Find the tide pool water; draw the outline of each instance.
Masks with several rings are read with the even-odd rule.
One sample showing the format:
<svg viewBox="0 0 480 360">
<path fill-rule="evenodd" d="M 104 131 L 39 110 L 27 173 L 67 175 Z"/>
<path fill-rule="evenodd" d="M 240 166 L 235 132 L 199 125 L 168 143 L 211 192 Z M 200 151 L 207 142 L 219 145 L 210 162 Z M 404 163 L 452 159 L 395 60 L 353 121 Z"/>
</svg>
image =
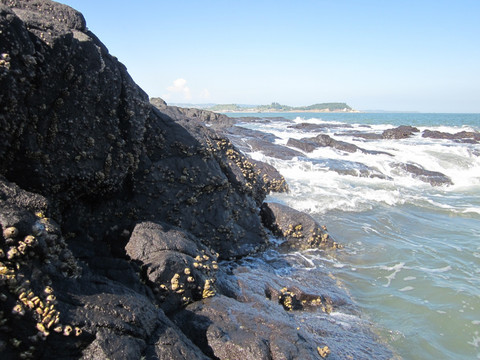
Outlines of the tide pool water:
<svg viewBox="0 0 480 360">
<path fill-rule="evenodd" d="M 358 136 L 358 132 L 381 133 L 387 129 L 402 125 L 416 126 L 420 131 L 427 129 L 453 133 L 480 130 L 480 114 L 351 114 L 304 114 L 280 114 L 291 121 L 263 121 L 239 125 L 274 134 L 278 145 L 286 145 L 289 138 L 299 139 L 325 133 L 337 140 L 352 143 L 364 149 L 384 152 L 379 154 L 348 153 L 325 147 L 289 160 L 281 160 L 266 156 L 260 151 L 250 153 L 251 157 L 273 164 L 286 179 L 291 191 L 286 194 L 272 194 L 268 200 L 281 202 L 310 214 L 322 224 L 326 224 L 331 235 L 346 247 L 333 253 L 313 249 L 302 253 L 310 262 L 312 277 L 316 268 L 328 268 L 345 286 L 361 309 L 365 318 L 372 322 L 375 332 L 403 359 L 480 359 L 480 145 L 449 140 L 423 138 L 420 132 L 407 139 L 393 140 L 382 139 L 368 140 Z M 426 170 L 439 172 L 451 178 L 452 185 L 433 186 L 399 167 L 398 163 L 413 164 Z M 290 127 L 298 123 L 325 124 L 325 128 L 318 131 L 303 131 Z M 247 114 L 253 116 L 279 116 L 279 114 Z"/>
</svg>

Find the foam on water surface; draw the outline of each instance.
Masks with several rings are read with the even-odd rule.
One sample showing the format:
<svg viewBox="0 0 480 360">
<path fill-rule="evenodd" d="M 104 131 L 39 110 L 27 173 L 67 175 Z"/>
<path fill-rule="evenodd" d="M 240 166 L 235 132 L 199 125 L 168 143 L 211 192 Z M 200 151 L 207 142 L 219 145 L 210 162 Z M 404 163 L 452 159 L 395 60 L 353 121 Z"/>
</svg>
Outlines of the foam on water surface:
<svg viewBox="0 0 480 360">
<path fill-rule="evenodd" d="M 480 264 L 480 145 L 449 140 L 424 138 L 418 133 L 407 139 L 361 139 L 355 132 L 381 133 L 398 125 L 414 125 L 421 131 L 426 129 L 454 133 L 461 131 L 479 131 L 480 119 L 479 115 L 431 114 L 339 114 L 299 115 L 292 114 L 289 122 L 254 123 L 244 126 L 276 134 L 278 144 L 285 146 L 289 138 L 313 137 L 319 134 L 327 134 L 336 140 L 348 142 L 366 150 L 384 152 L 390 154 L 347 153 L 331 148 L 319 148 L 299 158 L 283 160 L 268 157 L 257 151 L 253 157 L 274 165 L 286 179 L 290 188 L 290 194 L 271 194 L 268 199 L 278 201 L 309 213 L 327 226 L 331 235 L 346 247 L 333 254 L 314 250 L 294 255 L 313 275 L 315 268 L 327 269 L 341 279 L 364 311 L 364 316 L 377 324 L 379 334 L 405 359 L 466 359 L 479 358 Z M 398 163 L 411 164 L 429 171 L 439 172 L 450 178 L 453 184 L 435 186 L 398 167 Z M 318 131 L 297 130 L 288 126 L 304 123 L 319 125 Z"/>
</svg>

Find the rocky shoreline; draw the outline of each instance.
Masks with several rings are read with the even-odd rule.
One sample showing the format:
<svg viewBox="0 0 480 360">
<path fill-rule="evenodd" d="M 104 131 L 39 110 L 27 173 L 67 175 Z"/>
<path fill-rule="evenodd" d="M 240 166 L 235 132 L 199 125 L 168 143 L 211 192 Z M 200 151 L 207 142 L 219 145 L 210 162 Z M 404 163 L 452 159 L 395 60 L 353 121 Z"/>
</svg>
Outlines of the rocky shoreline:
<svg viewBox="0 0 480 360">
<path fill-rule="evenodd" d="M 333 251 L 340 247 L 323 226 L 306 214 L 276 203 L 265 203 L 267 193 L 289 191 L 284 178 L 270 165 L 247 158 L 243 152 L 259 149 L 278 158 L 292 158 L 324 146 L 347 152 L 368 151 L 325 135 L 290 141 L 291 148 L 274 144 L 274 137 L 233 125 L 237 120 L 204 110 L 173 107 L 158 99 L 152 100 L 132 81 L 125 68 L 87 28 L 83 15 L 67 6 L 48 0 L 0 0 L 0 160 L 0 349 L 3 359 L 131 359 L 390 359 L 394 354 L 375 337 L 348 294 L 327 271 L 313 283 L 303 283 L 302 269 L 283 277 L 277 270 L 295 266 L 289 258 L 267 256 L 270 252 L 287 253 L 312 248 Z M 434 185 L 446 185 L 449 179 L 436 172 L 416 167 L 413 163 L 398 166 Z M 448 134 L 426 131 L 421 135 L 457 141 L 480 141 L 477 133 Z M 390 139 L 406 138 L 419 129 L 401 127 L 380 135 Z M 348 326 L 336 320 L 340 313 L 359 319 Z M 369 138 L 379 134 L 359 133 L 359 137 Z M 280 245 L 271 244 L 274 237 Z"/>
<path fill-rule="evenodd" d="M 272 166 L 246 158 L 220 128 L 232 122 L 229 118 L 208 112 L 170 107 L 161 103 L 151 106 L 147 95 L 132 81 L 125 68 L 87 28 L 83 15 L 67 6 L 48 0 L 0 0 L 0 125 L 0 350 L 4 359 L 238 359 L 348 359 L 354 354 L 364 354 L 364 358 L 390 358 L 391 352 L 378 342 L 365 322 L 350 330 L 329 318 L 333 312 L 359 314 L 349 297 L 327 274 L 315 284 L 303 284 L 300 278 L 281 277 L 275 271 L 275 262 L 251 268 L 247 259 L 260 256 L 273 247 L 269 240 L 274 233 L 284 240 L 278 251 L 311 248 L 334 249 L 338 246 L 323 227 L 308 216 L 287 207 L 264 203 L 267 192 L 288 190 L 285 180 Z"/>
</svg>

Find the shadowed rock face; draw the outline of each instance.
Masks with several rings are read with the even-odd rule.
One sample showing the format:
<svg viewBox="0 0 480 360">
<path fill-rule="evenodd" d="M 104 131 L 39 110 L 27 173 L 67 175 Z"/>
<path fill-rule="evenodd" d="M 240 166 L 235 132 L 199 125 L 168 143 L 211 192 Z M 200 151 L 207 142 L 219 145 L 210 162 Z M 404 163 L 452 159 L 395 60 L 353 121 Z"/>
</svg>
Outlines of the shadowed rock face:
<svg viewBox="0 0 480 360">
<path fill-rule="evenodd" d="M 251 358 L 280 358 L 287 353 L 291 359 L 319 358 L 318 346 L 325 344 L 317 333 L 322 327 L 297 333 L 302 315 L 292 321 L 287 311 L 312 307 L 326 314 L 332 306 L 351 308 L 346 295 L 331 296 L 283 279 L 269 269 L 260 284 L 252 280 L 261 276 L 254 270 L 234 271 L 235 262 L 224 264 L 221 260 L 240 258 L 266 248 L 266 230 L 261 220 L 260 208 L 267 193 L 272 190 L 286 191 L 284 179 L 268 165 L 252 161 L 241 154 L 225 136 L 201 123 L 230 121 L 214 114 L 151 105 L 147 96 L 132 80 L 124 67 L 86 27 L 83 16 L 67 6 L 46 0 L 0 0 L 0 127 L 0 327 L 0 349 L 3 359 L 138 359 L 224 359 L 248 352 Z M 347 348 L 372 355 L 372 347 L 386 358 L 390 353 L 381 346 L 375 347 L 374 336 L 367 329 Z M 250 325 L 247 332 L 238 330 L 237 324 L 248 325 L 249 319 L 262 319 L 277 329 L 274 340 L 258 323 Z M 335 345 L 341 326 L 334 326 L 331 330 L 330 347 L 341 354 L 343 350 Z M 221 316 L 231 306 L 240 313 L 238 319 L 225 323 Z M 254 306 L 268 310 L 270 306 L 275 309 L 274 315 L 258 318 Z M 330 291 L 337 291 L 328 278 Z M 205 324 L 214 324 L 205 332 Z"/>
<path fill-rule="evenodd" d="M 243 255 L 263 243 L 262 228 L 257 210 L 268 190 L 259 171 L 222 136 L 189 118 L 189 114 L 179 114 L 175 120 L 151 106 L 146 95 L 131 79 L 123 65 L 110 55 L 102 43 L 85 28 L 85 22 L 81 14 L 63 5 L 45 1 L 11 3 L 15 12 L 2 7 L 2 48 L 6 55 L 1 71 L 2 129 L 0 148 L 2 173 L 25 189 L 38 192 L 50 198 L 57 217 L 65 217 L 69 227 L 95 238 L 107 237 L 113 241 L 123 231 L 131 231 L 135 222 L 144 219 L 159 219 L 187 229 L 206 241 L 225 257 Z M 236 213 L 238 208 L 246 210 L 242 217 Z"/>
</svg>

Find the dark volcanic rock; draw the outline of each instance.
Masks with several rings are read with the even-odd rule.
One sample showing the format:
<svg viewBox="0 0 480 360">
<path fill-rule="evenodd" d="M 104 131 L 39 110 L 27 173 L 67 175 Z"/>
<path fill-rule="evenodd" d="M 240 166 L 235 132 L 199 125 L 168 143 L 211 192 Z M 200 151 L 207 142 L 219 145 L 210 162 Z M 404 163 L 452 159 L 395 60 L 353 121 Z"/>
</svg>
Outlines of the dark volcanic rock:
<svg viewBox="0 0 480 360">
<path fill-rule="evenodd" d="M 343 151 L 352 153 L 361 149 L 356 146 L 342 141 L 338 141 L 334 139 L 327 135 L 321 134 L 315 137 L 309 138 L 303 138 L 299 140 L 291 139 L 287 142 L 287 146 L 291 146 L 299 148 L 307 152 L 310 152 L 319 147 L 331 147 Z"/>
<path fill-rule="evenodd" d="M 252 149 L 249 143 L 253 141 L 259 141 L 268 145 L 272 144 L 277 138 L 275 135 L 255 130 L 249 129 L 239 126 L 234 126 L 230 127 L 226 127 L 221 129 L 221 133 L 227 137 L 236 147 L 244 153 L 252 152 Z"/>
<path fill-rule="evenodd" d="M 55 325 L 47 320 L 40 336 L 48 339 L 34 354 L 40 359 L 54 346 L 59 346 L 58 358 L 77 358 L 85 348 L 84 356 L 89 359 L 98 348 L 104 349 L 99 358 L 119 357 L 122 352 L 132 358 L 140 358 L 152 344 L 167 344 L 170 340 L 155 335 L 161 322 L 130 326 L 128 320 L 117 322 L 118 309 L 129 309 L 129 316 L 137 319 L 145 308 L 162 316 L 155 306 L 162 303 L 142 281 L 142 274 L 137 265 L 129 262 L 124 248 L 136 224 L 148 220 L 160 221 L 170 227 L 180 225 L 200 250 L 215 249 L 222 257 L 241 256 L 261 249 L 265 244 L 265 233 L 258 210 L 270 186 L 279 188 L 278 177 L 264 181 L 264 176 L 273 177 L 270 169 L 264 175 L 225 138 L 186 116 L 175 120 L 151 106 L 146 95 L 132 80 L 126 70 L 86 28 L 82 15 L 66 6 L 49 1 L 3 1 L 0 7 L 0 43 L 2 47 L 0 66 L 0 97 L 2 105 L 0 143 L 0 173 L 20 186 L 4 185 L 0 215 L 5 236 L 0 239 L 3 255 L 0 291 L 7 299 L 0 304 L 2 313 L 10 315 L 21 284 L 38 297 L 46 286 L 53 286 L 58 304 L 61 324 L 80 328 L 84 335 L 61 344 L 64 337 L 52 330 Z M 7 324 L 10 333 L 0 332 L 0 345 L 7 359 L 15 357 L 37 343 L 26 338 L 36 334 L 37 315 L 27 310 L 23 321 Z M 17 257 L 39 256 L 24 267 L 15 265 Z M 153 280 L 162 278 L 161 262 L 150 274 Z M 189 359 L 188 351 L 181 350 L 184 336 L 178 331 L 178 350 Z M 18 338 L 23 345 L 17 348 L 6 340 Z M 172 259 L 182 261 L 175 253 L 165 258 L 165 265 Z M 47 213 L 58 221 L 59 226 L 46 217 Z M 30 243 L 38 244 L 29 254 Z M 60 228 L 67 234 L 64 238 Z"/>
<path fill-rule="evenodd" d="M 300 249 L 333 247 L 336 248 L 339 246 L 330 236 L 327 232 L 326 227 L 319 224 L 309 215 L 278 203 L 264 203 L 262 206 L 262 219 L 266 227 L 270 229 L 274 234 L 286 239 L 286 243 L 284 243 L 287 247 Z"/>
<path fill-rule="evenodd" d="M 287 146 L 294 147 L 299 149 L 305 152 L 313 152 L 319 146 L 315 142 L 304 139 L 298 140 L 300 139 L 289 138 L 287 144 Z"/>
<path fill-rule="evenodd" d="M 2 327 L 0 331 L 0 343 L 2 347 L 2 359 L 32 358 L 39 359 L 51 359 L 52 353 L 59 359 L 73 359 L 140 358 L 143 353 L 164 354 L 158 358 L 171 359 L 168 355 L 186 354 L 175 358 L 204 358 L 200 350 L 156 307 L 151 291 L 142 284 L 135 268 L 124 260 L 112 258 L 101 244 L 89 244 L 96 254 L 85 262 L 80 261 L 74 255 L 79 255 L 79 251 L 71 251 L 58 225 L 49 216 L 49 205 L 47 199 L 37 194 L 27 192 L 0 177 L 0 251 L 3 255 L 1 259 L 0 292 L 2 299 L 0 303 Z M 12 317 L 12 308 L 16 309 L 17 316 Z"/>
<path fill-rule="evenodd" d="M 424 182 L 429 183 L 433 186 L 452 185 L 453 183 L 449 177 L 439 172 L 427 170 L 417 165 L 411 164 L 399 163 L 394 165 L 395 167 L 411 174 L 416 178 Z"/>
<path fill-rule="evenodd" d="M 334 139 L 329 136 L 324 134 L 320 134 L 315 137 L 307 138 L 303 138 L 299 140 L 290 138 L 287 143 L 287 146 L 290 146 L 298 148 L 306 152 L 311 152 L 319 147 L 330 147 L 342 151 L 353 153 L 357 151 L 360 151 L 367 154 L 381 154 L 392 155 L 385 152 L 368 150 L 359 147 L 353 144 L 348 143 L 343 141 L 339 141 Z"/>
<path fill-rule="evenodd" d="M 210 113 L 193 110 L 201 118 L 193 119 L 181 111 L 173 119 L 150 105 L 147 95 L 133 82 L 126 70 L 94 35 L 81 26 L 83 16 L 67 7 L 47 1 L 23 2 L 12 10 L 2 7 L 2 51 L 6 53 L 0 77 L 3 112 L 0 120 L 2 128 L 0 172 L 24 188 L 51 198 L 56 217 L 64 217 L 67 227 L 96 239 L 107 238 L 115 252 L 122 252 L 125 241 L 119 241 L 119 234 L 132 229 L 136 221 L 158 219 L 187 229 L 214 248 L 224 257 L 243 255 L 246 248 L 253 249 L 264 242 L 258 208 L 268 190 L 261 175 L 245 157 L 238 152 L 226 138 L 200 123 Z M 43 21 L 43 9 L 56 18 Z M 237 209 L 243 209 L 244 214 L 240 217 Z"/>
<path fill-rule="evenodd" d="M 162 112 L 174 119 L 180 120 L 181 119 L 196 120 L 202 123 L 213 125 L 219 127 L 232 126 L 238 121 L 225 115 L 213 112 L 200 109 L 192 108 L 183 108 L 175 106 L 168 106 L 166 102 L 160 98 L 153 98 L 149 101 L 155 106 Z"/>
<path fill-rule="evenodd" d="M 288 185 L 284 178 L 275 167 L 264 162 L 259 161 L 251 160 L 252 164 L 259 170 L 262 175 L 262 179 L 265 185 L 265 189 L 269 191 L 279 192 L 288 192 Z"/>
<path fill-rule="evenodd" d="M 336 172 L 342 175 L 348 175 L 358 177 L 377 178 L 390 180 L 392 179 L 383 174 L 377 169 L 366 165 L 362 163 L 345 160 L 335 159 L 318 159 L 304 158 L 301 160 L 307 161 L 326 170 Z"/>
<path fill-rule="evenodd" d="M 250 146 L 251 151 L 260 151 L 266 156 L 267 156 L 284 160 L 290 160 L 296 157 L 300 156 L 304 156 L 304 154 L 300 152 L 278 144 L 274 144 L 270 142 L 259 139 L 249 139 L 245 142 Z"/>
<path fill-rule="evenodd" d="M 214 254 L 208 249 L 183 230 L 149 222 L 145 222 L 136 226 L 126 247 L 127 254 L 134 260 L 138 261 L 145 272 L 148 279 L 152 283 L 164 310 L 169 311 L 175 310 L 188 303 L 207 297 L 209 284 L 215 283 L 215 274 L 218 268 L 217 261 L 218 254 Z"/>
<path fill-rule="evenodd" d="M 426 130 L 422 133 L 422 137 L 426 138 L 443 139 L 455 140 L 465 142 L 477 143 L 480 142 L 480 133 L 476 132 L 471 132 L 463 131 L 453 134 L 444 132 L 436 131 Z"/>
<path fill-rule="evenodd" d="M 382 135 L 383 139 L 402 139 L 407 138 L 416 133 L 420 131 L 415 127 L 409 126 L 399 126 L 399 127 L 392 129 L 385 130 Z"/>
<path fill-rule="evenodd" d="M 2 114 L 0 121 L 3 129 L 0 141 L 1 171 L 22 186 L 71 201 L 79 197 L 104 195 L 121 187 L 126 178 L 137 169 L 145 127 L 146 115 L 149 109 L 145 94 L 133 83 L 123 66 L 111 57 L 104 46 L 85 27 L 85 22 L 81 14 L 63 5 L 45 1 L 2 1 L 8 4 L 15 4 L 15 13 L 2 6 L 1 30 L 2 51 L 8 60 L 0 71 Z"/>
<path fill-rule="evenodd" d="M 353 305 L 344 291 L 336 286 L 336 279 L 330 277 L 325 273 L 312 277 L 309 269 L 301 270 L 294 276 L 279 276 L 275 271 L 295 264 L 294 260 L 268 262 L 264 258 L 253 266 L 231 264 L 230 274 L 224 276 L 223 281 L 229 284 L 230 296 L 220 295 L 190 305 L 173 315 L 173 320 L 202 351 L 212 358 L 227 359 L 237 358 L 254 360 L 261 359 L 320 359 L 319 350 L 326 348 L 331 351 L 330 358 L 337 359 L 389 359 L 392 355 L 390 351 L 377 343 L 373 334 L 361 322 L 351 323 L 345 328 L 342 321 L 337 321 L 333 313 L 346 314 L 352 318 L 358 315 Z"/>
<path fill-rule="evenodd" d="M 239 126 L 234 126 L 226 129 L 224 133 L 228 136 L 231 141 L 234 142 L 232 138 L 247 138 L 259 139 L 273 143 L 278 137 L 270 133 L 266 133 L 261 131 L 249 129 Z"/>
<path fill-rule="evenodd" d="M 328 313 L 335 308 L 350 311 L 348 297 L 327 277 L 310 286 L 269 273 L 236 271 L 234 263 L 217 263 L 217 259 L 234 259 L 257 253 L 267 246 L 267 233 L 262 222 L 260 208 L 269 190 L 287 190 L 283 178 L 270 166 L 250 160 L 239 152 L 223 133 L 202 123 L 229 125 L 230 119 L 199 110 L 172 108 L 158 100 L 152 107 L 147 96 L 131 79 L 125 68 L 86 27 L 83 16 L 67 6 L 47 0 L 0 0 L 0 101 L 2 105 L 0 141 L 0 349 L 3 359 L 227 359 L 245 354 L 244 358 L 318 358 L 318 346 L 328 346 L 340 356 L 377 353 L 388 354 L 363 324 L 354 327 L 354 345 L 347 341 L 349 330 L 342 332 L 340 322 L 332 327 Z M 299 214 L 290 212 L 284 221 L 294 221 L 294 232 L 286 231 L 298 247 L 323 245 L 326 239 L 315 237 L 318 226 Z M 302 311 L 310 308 L 321 311 L 324 324 L 299 331 L 302 316 L 292 317 L 289 311 Z M 306 228 L 314 229 L 313 235 L 300 235 L 297 220 Z M 283 222 L 273 219 L 270 228 L 282 230 Z M 330 296 L 317 289 L 328 285 Z M 336 344 L 343 337 L 346 350 Z M 236 310 L 242 316 L 226 318 Z"/>
<path fill-rule="evenodd" d="M 357 131 L 350 131 L 352 132 L 335 134 L 340 136 L 345 135 L 352 136 L 368 140 L 379 140 L 383 138 L 382 134 L 373 133 Z"/>
</svg>

